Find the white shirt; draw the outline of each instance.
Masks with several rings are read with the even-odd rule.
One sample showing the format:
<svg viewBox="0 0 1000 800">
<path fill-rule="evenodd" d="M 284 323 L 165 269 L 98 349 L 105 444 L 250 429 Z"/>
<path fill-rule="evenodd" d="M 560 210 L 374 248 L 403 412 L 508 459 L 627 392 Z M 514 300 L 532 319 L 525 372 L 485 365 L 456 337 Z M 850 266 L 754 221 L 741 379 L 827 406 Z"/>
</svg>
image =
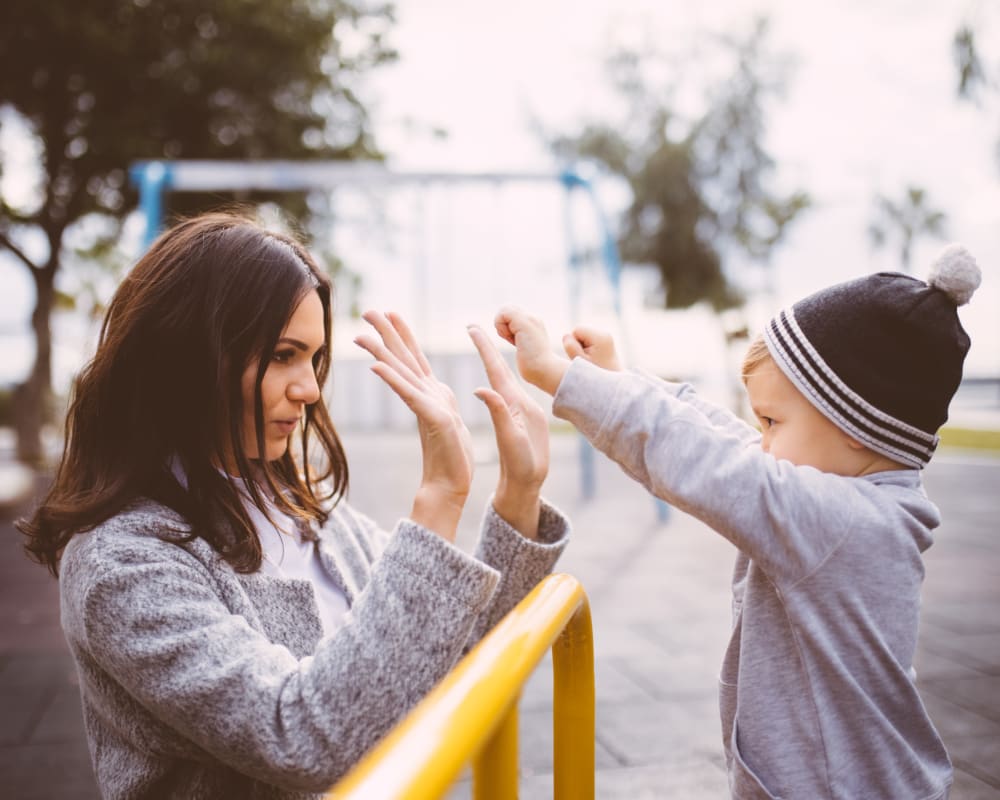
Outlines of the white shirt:
<svg viewBox="0 0 1000 800">
<path fill-rule="evenodd" d="M 272 503 L 268 503 L 268 513 L 276 524 L 272 524 L 242 489 L 240 493 L 260 541 L 263 553 L 261 572 L 277 577 L 307 580 L 313 588 L 323 629 L 324 635 L 330 635 L 341 628 L 348 606 L 346 596 L 321 565 L 317 542 L 303 540 L 294 519 L 276 508 Z M 180 483 L 187 488 L 187 479 L 178 461 L 175 457 L 170 463 L 171 470 Z"/>
<path fill-rule="evenodd" d="M 263 551 L 262 572 L 276 577 L 304 579 L 312 583 L 324 632 L 327 636 L 338 630 L 342 625 L 348 606 L 345 594 L 321 565 L 318 549 L 318 542 L 303 540 L 294 519 L 269 503 L 268 512 L 276 524 L 272 524 L 256 505 L 244 498 L 248 513 L 257 531 Z"/>
</svg>

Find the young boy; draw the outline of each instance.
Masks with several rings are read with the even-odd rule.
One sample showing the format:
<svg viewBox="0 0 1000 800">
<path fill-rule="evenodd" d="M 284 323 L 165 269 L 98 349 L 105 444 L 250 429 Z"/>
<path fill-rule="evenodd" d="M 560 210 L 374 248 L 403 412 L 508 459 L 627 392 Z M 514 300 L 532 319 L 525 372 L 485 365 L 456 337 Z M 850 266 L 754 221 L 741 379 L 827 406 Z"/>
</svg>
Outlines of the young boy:
<svg viewBox="0 0 1000 800">
<path fill-rule="evenodd" d="M 928 284 L 903 274 L 881 273 L 827 288 L 802 300 L 773 319 L 746 355 L 742 375 L 760 432 L 727 411 L 700 399 L 690 387 L 619 370 L 611 338 L 588 329 L 578 329 L 562 341 L 571 361 L 552 352 L 542 322 L 518 310 L 502 309 L 495 322 L 499 334 L 515 345 L 522 377 L 555 397 L 552 408 L 651 492 L 710 525 L 739 549 L 733 580 L 733 631 L 720 674 L 720 704 L 725 751 L 732 798 L 804 800 L 936 800 L 947 797 L 952 778 L 951 763 L 917 693 L 913 664 L 923 570 L 922 557 L 941 518 L 921 486 L 921 472 L 933 453 L 970 344 L 956 312 L 980 283 L 979 267 L 963 247 L 952 245 L 936 260 Z"/>
</svg>

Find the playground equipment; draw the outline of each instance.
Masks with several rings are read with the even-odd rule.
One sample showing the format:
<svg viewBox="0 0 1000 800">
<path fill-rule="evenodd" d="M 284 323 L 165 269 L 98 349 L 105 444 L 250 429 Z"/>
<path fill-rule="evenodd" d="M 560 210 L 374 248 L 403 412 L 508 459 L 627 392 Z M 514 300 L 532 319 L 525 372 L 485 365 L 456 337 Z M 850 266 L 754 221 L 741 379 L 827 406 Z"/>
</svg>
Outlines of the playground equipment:
<svg viewBox="0 0 1000 800">
<path fill-rule="evenodd" d="M 518 797 L 517 703 L 524 684 L 550 647 L 553 657 L 554 797 L 558 800 L 594 800 L 595 757 L 595 700 L 592 628 L 588 600 L 579 582 L 567 574 L 549 575 L 482 640 L 403 721 L 327 794 L 327 800 L 436 800 L 444 795 L 467 763 L 472 762 L 474 800 L 507 800 Z"/>
<path fill-rule="evenodd" d="M 593 183 L 575 170 L 481 172 L 394 170 L 379 162 L 325 161 L 308 162 L 274 161 L 156 160 L 135 162 L 130 168 L 130 178 L 139 191 L 140 199 L 139 209 L 145 220 L 143 248 L 150 245 L 162 226 L 164 213 L 164 195 L 172 191 L 203 192 L 262 191 L 330 191 L 344 186 L 367 187 L 383 185 L 484 184 L 500 185 L 513 183 L 558 184 L 565 190 L 565 236 L 570 274 L 570 316 L 576 320 L 579 310 L 582 267 L 591 255 L 581 248 L 571 208 L 572 197 L 582 196 L 590 206 L 599 241 L 596 251 L 612 294 L 613 311 L 621 323 L 621 264 L 616 243 Z M 582 496 L 592 498 L 596 490 L 594 450 L 581 436 L 579 457 Z M 666 519 L 666 505 L 657 502 L 657 514 L 661 520 Z"/>
</svg>

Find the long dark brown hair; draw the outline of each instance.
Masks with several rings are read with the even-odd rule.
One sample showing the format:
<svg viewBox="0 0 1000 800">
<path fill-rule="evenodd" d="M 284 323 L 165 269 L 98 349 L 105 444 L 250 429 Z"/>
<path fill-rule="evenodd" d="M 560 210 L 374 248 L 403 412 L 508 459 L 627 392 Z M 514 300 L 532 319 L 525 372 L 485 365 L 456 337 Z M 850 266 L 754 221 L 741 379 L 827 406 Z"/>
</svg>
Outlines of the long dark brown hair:
<svg viewBox="0 0 1000 800">
<path fill-rule="evenodd" d="M 318 384 L 322 389 L 331 366 L 332 284 L 302 245 L 291 237 L 264 229 L 244 213 L 210 213 L 180 223 L 161 235 L 130 272 L 115 293 L 103 322 L 96 353 L 77 378 L 67 416 L 65 449 L 52 486 L 32 517 L 19 521 L 29 555 L 57 575 L 61 553 L 72 536 L 91 529 L 143 497 L 176 510 L 192 528 L 179 539 L 203 538 L 239 572 L 257 571 L 263 558 L 260 543 L 242 497 L 245 492 L 266 515 L 265 491 L 279 509 L 300 519 L 325 521 L 329 506 L 344 494 L 349 480 L 345 455 L 322 398 L 307 407 L 296 454 L 290 447 L 278 461 L 249 459 L 243 444 L 243 372 L 257 358 L 254 410 L 258 453 L 265 453 L 261 383 L 279 337 L 301 299 L 316 290 L 324 308 L 324 343 L 312 359 Z M 310 459 L 309 444 L 314 433 L 322 451 L 318 460 Z M 221 463 L 234 464 L 237 478 L 219 469 Z"/>
</svg>

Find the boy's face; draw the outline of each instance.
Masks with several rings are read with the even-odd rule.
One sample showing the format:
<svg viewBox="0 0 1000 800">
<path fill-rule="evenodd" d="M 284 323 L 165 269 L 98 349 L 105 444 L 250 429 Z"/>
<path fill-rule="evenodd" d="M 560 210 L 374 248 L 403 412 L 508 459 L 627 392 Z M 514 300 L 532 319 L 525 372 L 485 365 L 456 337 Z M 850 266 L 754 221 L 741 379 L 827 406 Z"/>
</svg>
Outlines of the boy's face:
<svg viewBox="0 0 1000 800">
<path fill-rule="evenodd" d="M 762 432 L 761 448 L 777 459 L 784 459 L 796 465 L 814 467 L 822 471 L 842 475 L 856 476 L 864 472 L 864 455 L 865 450 L 815 408 L 781 371 L 768 357 L 745 378 L 749 400 Z"/>
</svg>

